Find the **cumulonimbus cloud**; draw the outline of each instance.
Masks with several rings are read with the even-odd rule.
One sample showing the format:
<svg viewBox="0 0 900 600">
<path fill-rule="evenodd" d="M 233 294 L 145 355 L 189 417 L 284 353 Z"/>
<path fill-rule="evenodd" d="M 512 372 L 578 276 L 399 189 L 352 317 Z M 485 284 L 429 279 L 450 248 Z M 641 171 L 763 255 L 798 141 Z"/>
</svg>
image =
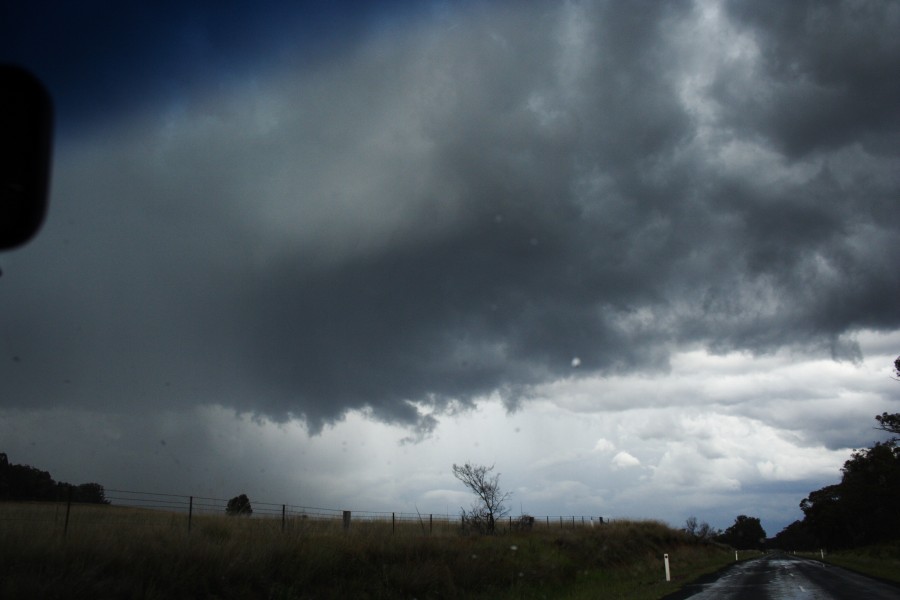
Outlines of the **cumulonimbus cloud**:
<svg viewBox="0 0 900 600">
<path fill-rule="evenodd" d="M 8 349 L 21 359 L 0 363 L 0 376 L 12 386 L 6 405 L 70 402 L 88 405 L 218 403 L 278 419 L 305 418 L 312 431 L 354 409 L 423 430 L 434 427 L 436 415 L 498 391 L 512 408 L 534 385 L 573 375 L 573 356 L 581 376 L 666 369 L 671 350 L 682 345 L 763 353 L 788 346 L 854 360 L 859 352 L 846 335 L 861 328 L 891 330 L 900 326 L 900 276 L 892 262 L 900 231 L 894 212 L 898 188 L 896 111 L 870 110 L 900 101 L 896 85 L 874 74 L 897 72 L 896 11 L 877 2 L 860 14 L 825 9 L 817 16 L 777 4 L 796 23 L 839 32 L 841 47 L 863 56 L 854 27 L 865 27 L 878 64 L 860 75 L 858 60 L 841 60 L 824 69 L 832 38 L 822 34 L 797 38 L 764 10 L 714 3 L 636 6 L 588 2 L 459 10 L 452 27 L 428 21 L 400 36 L 373 36 L 348 46 L 317 69 L 293 71 L 288 63 L 223 91 L 204 90 L 109 130 L 87 132 L 60 145 L 53 212 L 43 245 L 20 264 L 46 274 L 4 301 L 4 311 L 31 325 L 6 329 Z"/>
</svg>

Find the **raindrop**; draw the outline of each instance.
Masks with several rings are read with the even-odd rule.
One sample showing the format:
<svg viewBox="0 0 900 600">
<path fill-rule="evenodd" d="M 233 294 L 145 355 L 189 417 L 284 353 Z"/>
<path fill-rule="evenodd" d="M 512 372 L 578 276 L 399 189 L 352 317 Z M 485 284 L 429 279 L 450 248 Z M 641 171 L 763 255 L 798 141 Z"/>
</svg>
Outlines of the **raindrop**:
<svg viewBox="0 0 900 600">
<path fill-rule="evenodd" d="M 580 367 L 581 363 L 581 359 L 580 358 L 576 356 L 571 361 L 571 367 L 576 368 Z"/>
</svg>

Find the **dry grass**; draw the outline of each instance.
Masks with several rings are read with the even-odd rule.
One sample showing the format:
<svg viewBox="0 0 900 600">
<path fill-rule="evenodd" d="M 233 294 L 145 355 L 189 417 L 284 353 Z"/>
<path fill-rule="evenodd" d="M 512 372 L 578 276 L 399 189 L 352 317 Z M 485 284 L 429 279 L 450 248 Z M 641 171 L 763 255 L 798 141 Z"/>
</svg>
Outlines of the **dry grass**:
<svg viewBox="0 0 900 600">
<path fill-rule="evenodd" d="M 657 522 L 617 522 L 600 527 L 540 528 L 528 533 L 509 533 L 493 536 L 463 536 L 449 523 L 436 521 L 431 534 L 422 523 L 354 522 L 349 532 L 344 532 L 339 521 L 291 520 L 282 532 L 281 519 L 233 518 L 222 516 L 194 516 L 189 534 L 186 515 L 158 511 L 101 506 L 73 506 L 67 534 L 62 536 L 65 509 L 52 504 L 0 504 L 0 598 L 270 598 L 274 599 L 329 598 L 659 598 L 695 576 L 727 562 L 729 552 L 690 541 L 683 534 Z M 664 584 L 662 553 L 669 553 L 675 582 Z"/>
</svg>

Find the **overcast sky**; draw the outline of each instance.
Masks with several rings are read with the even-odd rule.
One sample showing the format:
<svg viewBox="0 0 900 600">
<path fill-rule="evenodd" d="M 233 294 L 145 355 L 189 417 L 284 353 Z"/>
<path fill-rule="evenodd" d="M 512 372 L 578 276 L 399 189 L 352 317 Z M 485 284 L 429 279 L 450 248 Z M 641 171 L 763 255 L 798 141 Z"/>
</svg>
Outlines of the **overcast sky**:
<svg viewBox="0 0 900 600">
<path fill-rule="evenodd" d="M 739 513 L 760 517 L 770 536 L 801 515 L 797 505 L 810 491 L 839 480 L 842 461 L 879 438 L 873 415 L 900 411 L 900 384 L 890 377 L 900 350 L 900 3 L 886 1 L 622 2 L 340 2 L 230 3 L 178 0 L 135 9 L 116 3 L 17 2 L 0 21 L 0 59 L 25 65 L 45 81 L 57 105 L 57 125 L 50 211 L 44 228 L 30 244 L 0 256 L 0 451 L 70 482 L 96 481 L 109 488 L 227 497 L 344 509 L 456 513 L 469 500 L 449 469 L 455 461 L 495 464 L 517 514 L 658 518 L 679 526 L 691 514 L 724 529 Z"/>
</svg>

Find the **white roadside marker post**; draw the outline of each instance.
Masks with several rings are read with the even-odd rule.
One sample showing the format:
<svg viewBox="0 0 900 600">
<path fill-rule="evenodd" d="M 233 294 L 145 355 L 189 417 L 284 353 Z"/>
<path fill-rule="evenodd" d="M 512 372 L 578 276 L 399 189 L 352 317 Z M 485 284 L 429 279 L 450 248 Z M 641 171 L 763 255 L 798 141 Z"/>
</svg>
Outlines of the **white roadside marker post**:
<svg viewBox="0 0 900 600">
<path fill-rule="evenodd" d="M 670 570 L 669 560 L 669 556 L 668 554 L 664 554 L 664 560 L 665 568 L 666 580 L 667 582 L 671 581 Z"/>
</svg>

